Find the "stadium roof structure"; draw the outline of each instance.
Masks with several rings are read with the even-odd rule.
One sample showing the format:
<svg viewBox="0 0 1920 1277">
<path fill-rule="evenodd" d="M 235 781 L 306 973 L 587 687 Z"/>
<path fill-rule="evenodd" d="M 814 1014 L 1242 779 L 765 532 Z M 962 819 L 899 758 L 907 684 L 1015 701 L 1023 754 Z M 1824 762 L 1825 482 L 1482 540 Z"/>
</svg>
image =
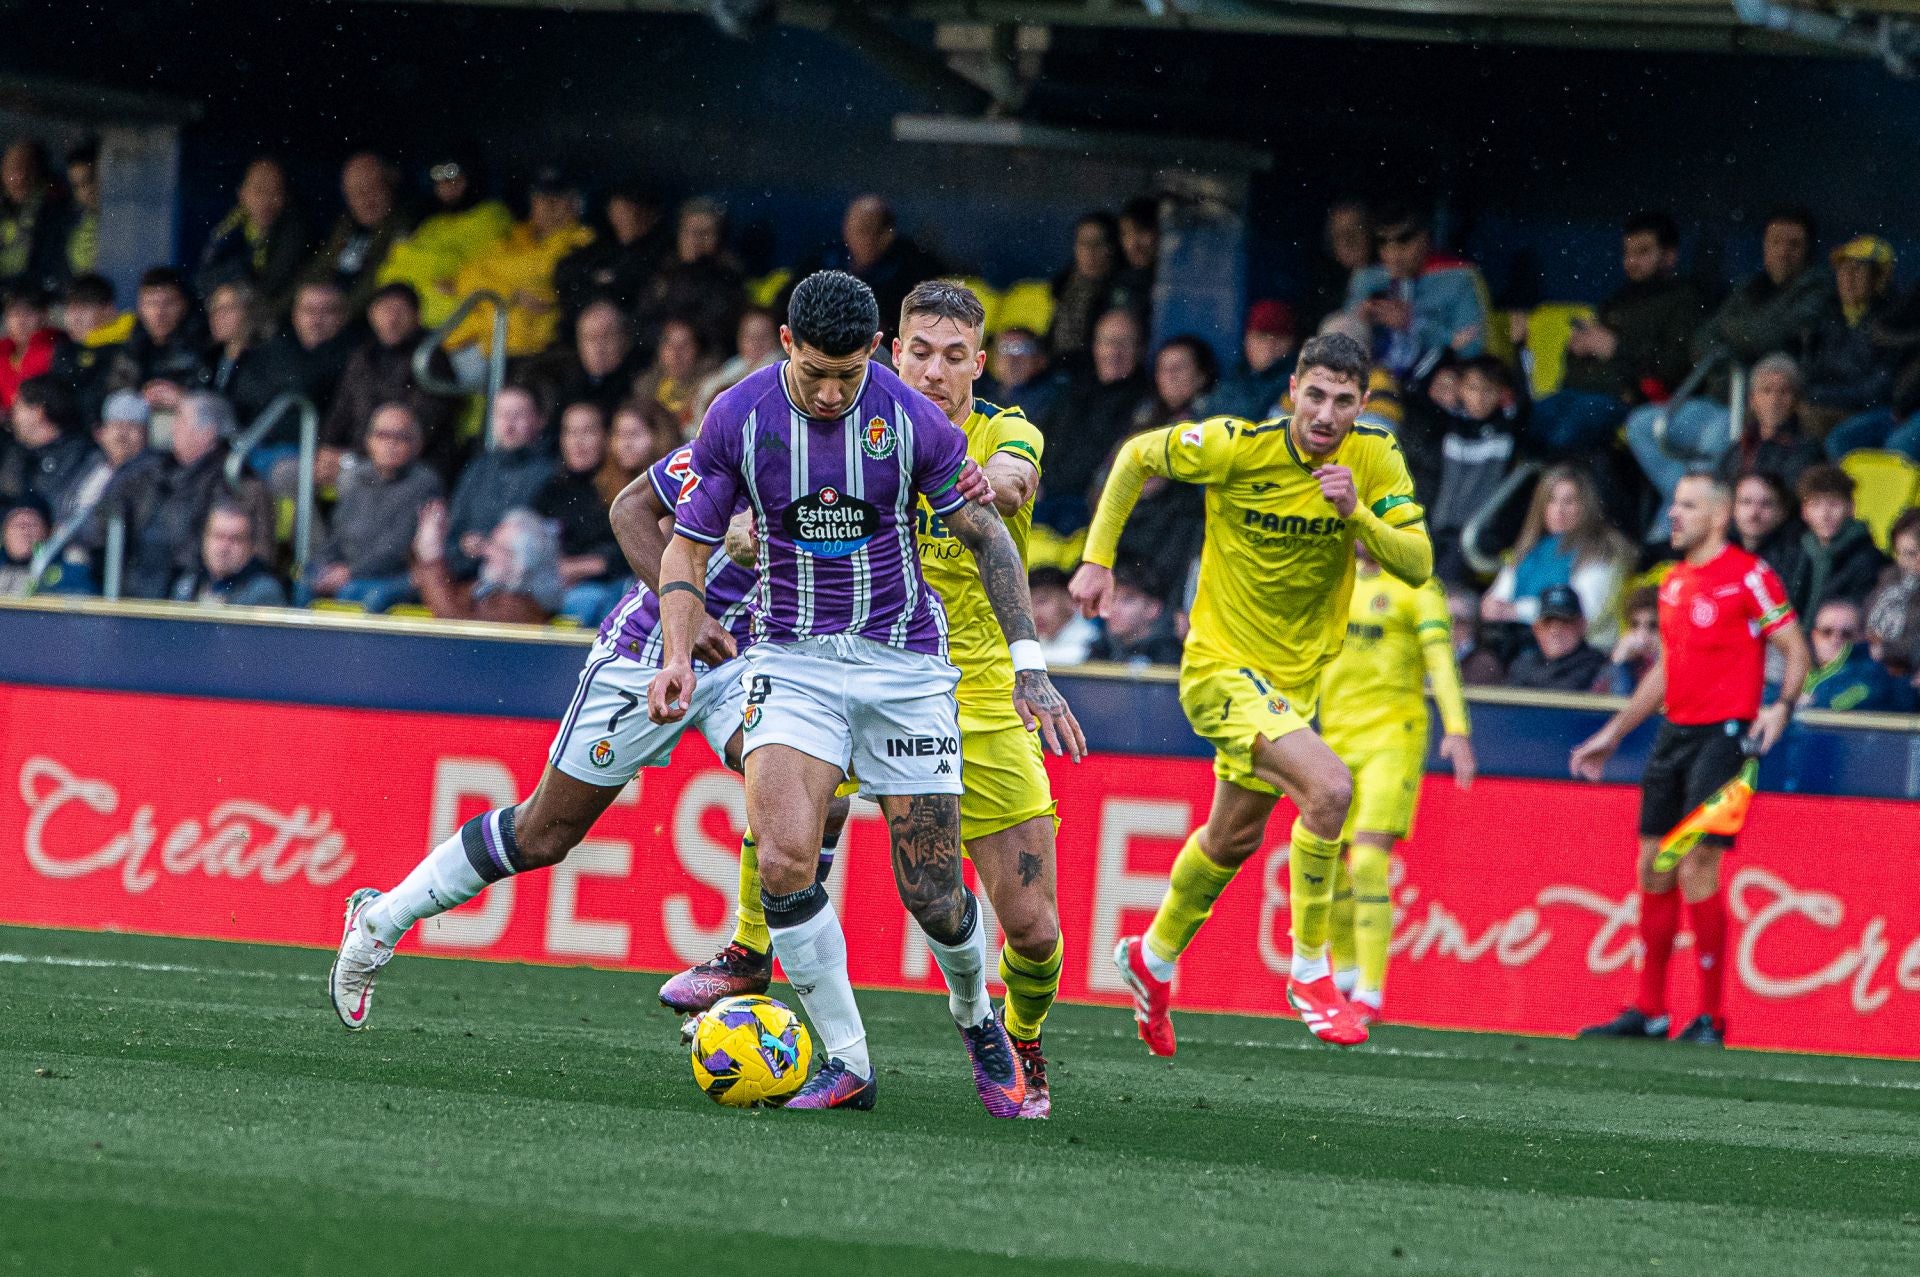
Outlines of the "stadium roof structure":
<svg viewBox="0 0 1920 1277">
<path fill-rule="evenodd" d="M 852 15 L 870 19 L 901 18 L 927 22 L 1043 27 L 1062 26 L 1157 28 L 1452 43 L 1521 44 L 1616 50 L 1836 54 L 1878 58 L 1897 73 L 1907 74 L 1909 58 L 1920 63 L 1920 0 L 1578 0 L 868 0 L 456 0 L 499 6 L 708 15 L 733 34 L 778 22 L 814 27 L 835 27 Z M 418 3 L 447 3 L 455 0 L 414 0 Z"/>
</svg>

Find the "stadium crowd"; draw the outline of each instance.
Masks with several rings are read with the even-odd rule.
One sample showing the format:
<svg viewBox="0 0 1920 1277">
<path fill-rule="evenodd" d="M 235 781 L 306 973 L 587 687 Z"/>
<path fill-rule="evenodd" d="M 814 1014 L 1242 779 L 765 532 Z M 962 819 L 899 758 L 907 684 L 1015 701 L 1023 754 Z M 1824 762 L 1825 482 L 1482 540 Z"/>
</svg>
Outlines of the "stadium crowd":
<svg viewBox="0 0 1920 1277">
<path fill-rule="evenodd" d="M 913 284 L 948 272 L 873 194 L 848 204 L 840 238 L 787 271 L 751 280 L 730 250 L 726 209 L 700 196 L 672 205 L 642 184 L 616 184 L 593 201 L 575 176 L 543 169 L 524 192 L 524 217 L 492 195 L 476 156 L 448 154 L 411 176 L 372 152 L 352 155 L 340 171 L 341 210 L 319 235 L 272 157 L 249 164 L 227 213 L 192 260 L 147 269 L 127 310 L 100 273 L 97 155 L 77 148 L 58 170 L 37 142 L 17 140 L 0 159 L 0 406 L 10 425 L 0 444 L 0 595 L 100 591 L 110 527 L 125 528 L 124 595 L 195 603 L 306 606 L 595 626 L 631 580 L 608 520 L 613 495 L 692 432 L 715 394 L 778 358 L 785 287 L 814 267 L 839 267 L 868 282 L 889 319 Z M 1857 509 L 1862 468 L 1920 462 L 1920 285 L 1897 294 L 1891 245 L 1867 233 L 1826 248 L 1810 212 L 1782 209 L 1765 220 L 1761 270 L 1716 297 L 1681 270 L 1679 227 L 1657 212 L 1623 221 L 1619 286 L 1591 305 L 1500 315 L 1476 266 L 1443 250 L 1416 209 L 1337 202 L 1302 294 L 1253 302 L 1233 367 L 1196 336 L 1151 331 L 1160 205 L 1144 197 L 1079 219 L 1041 302 L 994 322 L 983 399 L 1022 406 L 1047 439 L 1031 584 L 1049 662 L 1177 663 L 1202 531 L 1200 490 L 1150 481 L 1123 539 L 1113 614 L 1102 623 L 1077 617 L 1065 587 L 1107 465 L 1129 433 L 1211 413 L 1262 419 L 1285 412 L 1292 357 L 1302 336 L 1337 329 L 1362 339 L 1378 359 L 1366 418 L 1396 432 L 1427 509 L 1466 681 L 1543 689 L 1627 692 L 1657 653 L 1653 592 L 1664 565 L 1665 503 L 1682 474 L 1710 467 L 1735 486 L 1738 540 L 1777 569 L 1814 644 L 1814 706 L 1912 712 L 1920 682 L 1920 510 Z M 289 412 L 231 468 L 235 440 L 286 394 L 318 411 L 319 531 L 297 572 L 290 543 L 299 433 Z M 417 376 L 416 353 L 476 292 L 503 299 L 507 382 L 480 421 L 494 306 L 472 306 Z M 39 574 L 33 552 L 60 528 L 73 535 Z M 1696 394 L 1675 399 L 1702 360 Z M 1728 394 L 1746 395 L 1736 432 Z"/>
</svg>

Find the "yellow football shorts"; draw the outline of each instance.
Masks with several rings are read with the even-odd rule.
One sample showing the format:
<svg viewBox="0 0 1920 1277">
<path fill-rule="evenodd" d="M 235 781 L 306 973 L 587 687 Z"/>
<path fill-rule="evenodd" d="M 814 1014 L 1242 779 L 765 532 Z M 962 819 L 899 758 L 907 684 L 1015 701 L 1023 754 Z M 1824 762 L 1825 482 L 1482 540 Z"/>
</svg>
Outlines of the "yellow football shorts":
<svg viewBox="0 0 1920 1277">
<path fill-rule="evenodd" d="M 1318 698 L 1318 678 L 1303 687 L 1283 688 L 1254 670 L 1221 662 L 1193 661 L 1182 666 L 1179 684 L 1180 703 L 1193 730 L 1216 749 L 1214 772 L 1218 779 L 1259 794 L 1278 795 L 1277 789 L 1254 776 L 1252 755 L 1256 738 L 1276 741 L 1293 732 L 1310 729 Z"/>
<path fill-rule="evenodd" d="M 1017 720 L 1008 726 L 983 731 L 962 729 L 962 761 L 961 834 L 964 843 L 1009 829 L 1037 817 L 1055 815 L 1057 808 L 1045 766 L 1043 747 L 1037 732 L 1029 732 Z"/>
<path fill-rule="evenodd" d="M 1416 810 L 1424 768 L 1426 733 L 1423 724 L 1418 732 L 1407 731 L 1402 739 L 1388 739 L 1336 751 L 1353 773 L 1353 798 L 1341 838 L 1350 841 L 1355 831 L 1382 833 L 1405 839 L 1410 833 Z"/>
</svg>

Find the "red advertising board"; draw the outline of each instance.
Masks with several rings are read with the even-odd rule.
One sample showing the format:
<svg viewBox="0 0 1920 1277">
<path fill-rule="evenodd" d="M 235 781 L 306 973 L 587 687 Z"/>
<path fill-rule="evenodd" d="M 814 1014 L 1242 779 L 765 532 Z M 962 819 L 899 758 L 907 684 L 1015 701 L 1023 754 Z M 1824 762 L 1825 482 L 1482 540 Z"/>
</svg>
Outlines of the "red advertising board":
<svg viewBox="0 0 1920 1277">
<path fill-rule="evenodd" d="M 333 947 L 344 894 L 357 885 L 389 886 L 465 818 L 529 792 L 544 761 L 552 727 L 532 721 L 0 686 L 0 922 Z M 1635 791 L 1625 788 L 1483 778 L 1469 794 L 1429 777 L 1417 830 L 1395 865 L 1396 927 L 1388 1019 L 1451 1028 L 1564 1034 L 1630 998 L 1638 956 L 1632 876 Z M 1920 900 L 1903 871 L 1920 847 L 1912 803 L 1762 794 L 1727 871 L 1732 919 L 1728 1013 L 1739 1045 L 1920 1057 Z M 404 944 L 427 953 L 666 971 L 709 955 L 730 933 L 742 786 L 693 734 L 668 767 L 645 772 L 563 867 L 499 883 L 477 900 L 416 930 Z M 1179 843 L 1204 814 L 1214 781 L 1203 761 L 1108 755 L 1053 767 L 1060 808 L 1060 904 L 1069 948 L 1062 995 L 1077 1002 L 1125 1003 L 1108 956 L 1116 938 L 1146 924 Z M 1283 1016 L 1287 921 L 1284 811 L 1275 820 L 1276 846 L 1248 865 L 1181 966 L 1180 1007 Z M 831 887 L 846 925 L 856 983 L 887 988 L 939 988 L 939 973 L 894 895 L 882 822 L 862 804 L 850 825 Z M 1684 951 L 1675 967 L 1675 1012 L 1692 1013 L 1693 979 Z"/>
</svg>

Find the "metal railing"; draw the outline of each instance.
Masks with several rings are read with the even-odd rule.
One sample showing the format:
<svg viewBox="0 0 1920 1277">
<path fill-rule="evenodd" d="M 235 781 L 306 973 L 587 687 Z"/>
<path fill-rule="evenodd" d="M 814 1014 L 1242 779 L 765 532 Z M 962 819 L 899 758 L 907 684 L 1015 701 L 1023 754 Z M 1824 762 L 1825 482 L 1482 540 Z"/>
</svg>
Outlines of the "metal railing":
<svg viewBox="0 0 1920 1277">
<path fill-rule="evenodd" d="M 1672 417 L 1684 404 L 1696 397 L 1702 384 L 1723 365 L 1731 365 L 1728 396 L 1729 420 L 1729 446 L 1737 446 L 1744 430 L 1748 375 L 1746 366 L 1723 348 L 1709 353 L 1698 362 L 1669 399 L 1661 406 L 1652 423 L 1653 439 L 1664 454 L 1677 460 L 1703 462 L 1719 458 L 1723 450 L 1682 449 L 1671 440 Z M 1707 440 L 1702 439 L 1699 446 L 1707 445 Z"/>
<path fill-rule="evenodd" d="M 1469 520 L 1461 532 L 1461 546 L 1464 557 L 1475 571 L 1483 575 L 1496 574 L 1502 566 L 1506 546 L 1491 552 L 1482 549 L 1480 542 L 1495 517 L 1507 508 L 1514 496 L 1523 486 L 1536 480 L 1545 467 L 1538 461 L 1526 461 L 1512 470 L 1478 511 Z"/>
<path fill-rule="evenodd" d="M 30 593 L 38 592 L 43 586 L 46 573 L 91 520 L 96 511 L 90 507 L 73 515 L 34 550 L 29 562 Z M 126 541 L 126 519 L 123 511 L 116 510 L 107 520 L 103 564 L 102 595 L 109 599 L 119 599 L 121 591 Z"/>
<path fill-rule="evenodd" d="M 428 393 L 452 396 L 468 396 L 472 390 L 457 381 L 442 379 L 431 368 L 433 356 L 444 348 L 446 340 L 479 305 L 493 305 L 492 331 L 488 354 L 481 423 L 483 446 L 490 450 L 493 446 L 490 425 L 492 407 L 505 382 L 508 322 L 506 301 L 492 290 L 479 290 L 465 297 L 446 320 L 433 329 L 415 351 L 412 360 L 412 372 L 419 387 Z"/>
<path fill-rule="evenodd" d="M 299 450 L 295 498 L 294 579 L 300 580 L 310 556 L 316 497 L 315 473 L 319 416 L 317 408 L 311 400 L 294 392 L 284 392 L 270 401 L 253 423 L 233 443 L 225 465 L 227 482 L 237 485 L 241 481 L 247 458 L 289 411 L 299 413 Z"/>
</svg>

